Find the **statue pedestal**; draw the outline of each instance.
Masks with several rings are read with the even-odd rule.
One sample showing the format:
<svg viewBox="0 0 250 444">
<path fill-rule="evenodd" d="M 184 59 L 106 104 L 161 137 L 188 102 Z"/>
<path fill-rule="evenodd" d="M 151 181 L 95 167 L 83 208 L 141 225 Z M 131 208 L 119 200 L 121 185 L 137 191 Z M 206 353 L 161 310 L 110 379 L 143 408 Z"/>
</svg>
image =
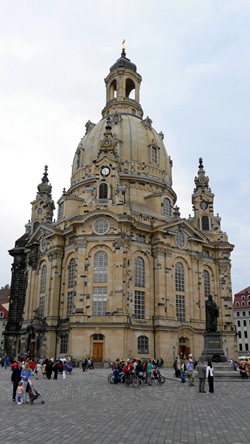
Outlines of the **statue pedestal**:
<svg viewBox="0 0 250 444">
<path fill-rule="evenodd" d="M 224 353 L 222 346 L 221 333 L 217 331 L 213 332 L 205 332 L 203 336 L 204 336 L 204 349 L 202 353 L 201 358 L 203 361 L 222 362 L 226 362 L 227 358 Z"/>
</svg>

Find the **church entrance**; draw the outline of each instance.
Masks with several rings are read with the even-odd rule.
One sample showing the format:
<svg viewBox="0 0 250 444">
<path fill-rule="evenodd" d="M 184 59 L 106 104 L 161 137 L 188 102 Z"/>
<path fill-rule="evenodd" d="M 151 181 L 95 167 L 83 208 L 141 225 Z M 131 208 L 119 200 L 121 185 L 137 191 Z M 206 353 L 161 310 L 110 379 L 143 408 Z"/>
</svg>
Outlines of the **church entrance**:
<svg viewBox="0 0 250 444">
<path fill-rule="evenodd" d="M 92 355 L 94 362 L 102 362 L 103 360 L 103 346 L 104 336 L 101 334 L 94 334 L 93 337 L 93 351 Z"/>
<path fill-rule="evenodd" d="M 180 358 L 184 359 L 188 358 L 188 356 L 190 353 L 190 349 L 189 342 L 187 338 L 181 337 L 179 340 L 179 354 Z"/>
<path fill-rule="evenodd" d="M 94 362 L 101 362 L 103 359 L 103 343 L 93 342 L 93 358 Z"/>
</svg>

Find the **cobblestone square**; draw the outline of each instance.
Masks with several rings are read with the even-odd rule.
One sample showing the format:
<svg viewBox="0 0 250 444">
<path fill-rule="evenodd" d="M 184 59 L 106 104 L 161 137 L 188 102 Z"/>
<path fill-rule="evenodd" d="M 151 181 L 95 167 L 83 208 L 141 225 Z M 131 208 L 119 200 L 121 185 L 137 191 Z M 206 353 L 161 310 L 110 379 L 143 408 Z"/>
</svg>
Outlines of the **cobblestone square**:
<svg viewBox="0 0 250 444">
<path fill-rule="evenodd" d="M 32 380 L 46 404 L 19 405 L 12 402 L 12 385 L 10 381 L 11 373 L 10 369 L 0 368 L 1 395 L 0 400 L 1 413 L 0 426 L 1 443 L 30 443 L 34 444 L 66 442 L 71 444 L 86 443 L 108 444 L 112 443 L 127 444 L 136 444 L 145 443 L 152 444 L 185 443 L 191 444 L 216 443 L 244 444 L 250 441 L 250 425 L 248 407 L 248 399 L 250 388 L 250 381 L 215 379 L 215 394 L 198 393 L 198 383 L 193 387 L 181 383 L 173 377 L 173 370 L 164 368 L 162 372 L 166 377 L 166 382 L 162 385 L 154 384 L 150 387 L 145 385 L 140 389 L 125 386 L 124 384 L 110 385 L 106 379 L 111 369 L 97 369 L 83 373 L 80 368 L 74 369 L 72 376 L 68 375 L 64 381 L 59 373 L 58 380 Z"/>
</svg>

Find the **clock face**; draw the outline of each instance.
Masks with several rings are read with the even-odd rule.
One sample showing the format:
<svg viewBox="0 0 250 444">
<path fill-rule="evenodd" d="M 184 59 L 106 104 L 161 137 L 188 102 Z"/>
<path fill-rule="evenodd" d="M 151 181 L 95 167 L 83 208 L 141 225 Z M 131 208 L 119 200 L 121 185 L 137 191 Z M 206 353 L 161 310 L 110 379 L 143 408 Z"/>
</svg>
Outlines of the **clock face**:
<svg viewBox="0 0 250 444">
<path fill-rule="evenodd" d="M 202 200 L 200 204 L 200 208 L 204 210 L 207 209 L 208 205 L 208 203 L 206 201 Z"/>
<path fill-rule="evenodd" d="M 104 176 L 108 176 L 110 173 L 110 168 L 107 166 L 102 166 L 101 170 L 101 174 Z"/>
</svg>

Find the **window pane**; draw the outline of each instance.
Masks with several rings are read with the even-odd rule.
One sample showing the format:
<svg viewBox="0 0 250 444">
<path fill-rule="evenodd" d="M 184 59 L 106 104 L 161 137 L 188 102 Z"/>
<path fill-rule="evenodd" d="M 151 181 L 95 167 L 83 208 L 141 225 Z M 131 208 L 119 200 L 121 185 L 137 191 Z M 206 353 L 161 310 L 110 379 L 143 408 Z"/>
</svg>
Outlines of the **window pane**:
<svg viewBox="0 0 250 444">
<path fill-rule="evenodd" d="M 76 262 L 74 258 L 73 257 L 70 261 L 68 269 L 68 288 L 71 288 L 75 286 L 75 276 Z"/>
<path fill-rule="evenodd" d="M 137 350 L 138 348 L 138 354 L 148 354 L 149 352 L 149 342 L 148 337 L 144 336 L 139 336 L 138 339 Z"/>
<path fill-rule="evenodd" d="M 72 313 L 74 306 L 74 302 L 75 292 L 73 291 L 74 292 L 70 292 L 68 293 L 67 304 L 67 317 L 69 317 Z"/>
<path fill-rule="evenodd" d="M 94 259 L 94 282 L 107 282 L 108 276 L 108 257 L 107 253 L 103 251 L 100 251 L 95 254 Z"/>
<path fill-rule="evenodd" d="M 135 260 L 135 286 L 138 287 L 145 287 L 145 263 L 143 258 L 141 257 L 137 257 Z"/>
<path fill-rule="evenodd" d="M 182 322 L 185 321 L 185 297 L 182 295 L 176 295 L 176 314 L 177 320 Z"/>
<path fill-rule="evenodd" d="M 41 280 L 40 293 L 44 293 L 46 292 L 46 288 L 47 272 L 47 268 L 45 264 L 42 268 L 41 275 Z"/>
<path fill-rule="evenodd" d="M 176 263 L 175 268 L 175 287 L 176 291 L 180 291 L 184 292 L 185 291 L 184 286 L 184 268 L 182 264 L 180 263 Z"/>
<path fill-rule="evenodd" d="M 144 319 L 145 317 L 145 293 L 141 291 L 135 291 L 134 302 L 135 318 L 140 319 Z"/>
<path fill-rule="evenodd" d="M 103 182 L 102 182 L 99 187 L 99 199 L 107 199 L 108 195 L 108 187 L 107 183 Z"/>
<path fill-rule="evenodd" d="M 204 291 L 205 297 L 207 297 L 211 294 L 210 287 L 210 277 L 208 271 L 205 270 L 203 274 L 204 278 Z"/>
<path fill-rule="evenodd" d="M 172 212 L 171 203 L 170 199 L 166 198 L 164 198 L 162 204 L 162 214 L 168 216 L 172 216 Z"/>
<path fill-rule="evenodd" d="M 107 287 L 95 287 L 93 290 L 93 315 L 96 316 L 101 316 L 106 315 L 107 295 Z"/>
</svg>

